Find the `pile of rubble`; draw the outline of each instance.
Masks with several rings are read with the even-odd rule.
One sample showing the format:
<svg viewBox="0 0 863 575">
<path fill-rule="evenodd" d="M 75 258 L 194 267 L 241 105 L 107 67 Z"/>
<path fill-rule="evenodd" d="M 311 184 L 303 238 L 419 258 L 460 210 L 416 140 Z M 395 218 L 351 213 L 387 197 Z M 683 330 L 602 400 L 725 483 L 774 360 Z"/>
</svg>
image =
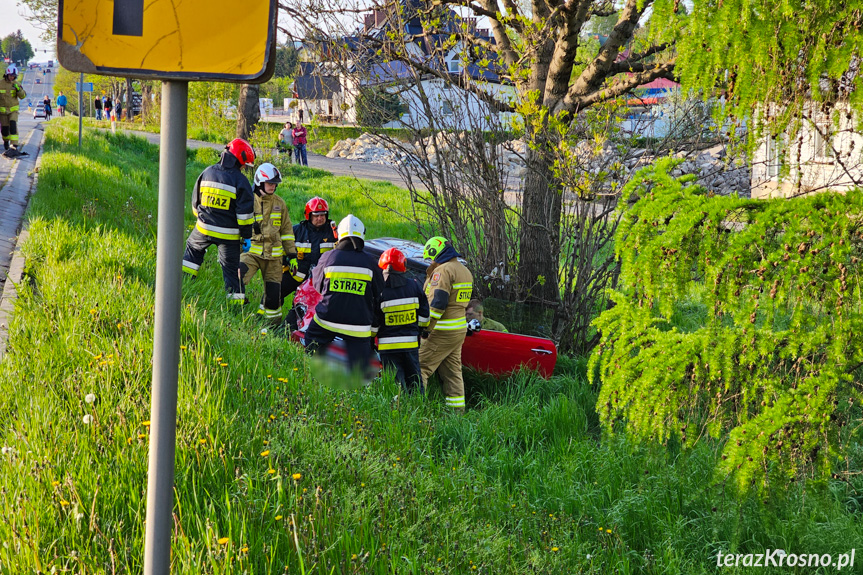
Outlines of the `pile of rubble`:
<svg viewBox="0 0 863 575">
<path fill-rule="evenodd" d="M 331 158 L 340 158 L 387 165 L 403 165 L 424 157 L 433 167 L 439 163 L 439 156 L 454 150 L 465 149 L 463 142 L 465 134 L 450 134 L 438 133 L 433 140 L 408 144 L 403 143 L 400 150 L 373 134 L 364 133 L 359 138 L 340 140 L 326 155 Z M 743 158 L 729 158 L 722 145 L 700 151 L 679 152 L 674 155 L 684 161 L 671 172 L 675 176 L 693 174 L 697 176 L 697 182 L 715 194 L 722 195 L 736 193 L 742 197 L 750 197 L 750 166 Z M 657 157 L 650 150 L 642 148 L 623 149 L 609 143 L 598 148 L 593 142 L 581 142 L 571 152 L 571 156 L 578 165 L 578 170 L 592 174 L 607 173 L 610 181 L 625 183 L 635 171 L 655 161 Z M 527 172 L 526 162 L 527 146 L 523 140 L 512 140 L 497 145 L 495 152 L 509 187 L 519 187 Z M 454 164 L 466 166 L 465 162 L 449 158 Z M 457 145 L 451 138 L 463 140 Z M 491 152 L 490 144 L 486 143 L 487 152 Z"/>
</svg>

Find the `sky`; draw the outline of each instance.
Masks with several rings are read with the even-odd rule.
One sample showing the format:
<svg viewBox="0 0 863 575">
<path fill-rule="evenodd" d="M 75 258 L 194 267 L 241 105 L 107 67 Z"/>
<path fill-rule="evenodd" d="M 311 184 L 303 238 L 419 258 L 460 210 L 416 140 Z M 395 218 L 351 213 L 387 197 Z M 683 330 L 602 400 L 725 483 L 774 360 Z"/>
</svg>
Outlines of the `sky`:
<svg viewBox="0 0 863 575">
<path fill-rule="evenodd" d="M 40 38 L 41 31 L 28 22 L 22 15 L 27 10 L 15 0 L 0 0 L 0 38 L 4 37 L 20 29 L 25 37 L 30 43 L 34 50 L 48 49 L 50 53 L 37 52 L 34 58 L 35 61 L 46 60 L 54 54 L 54 47 L 43 42 Z"/>
</svg>

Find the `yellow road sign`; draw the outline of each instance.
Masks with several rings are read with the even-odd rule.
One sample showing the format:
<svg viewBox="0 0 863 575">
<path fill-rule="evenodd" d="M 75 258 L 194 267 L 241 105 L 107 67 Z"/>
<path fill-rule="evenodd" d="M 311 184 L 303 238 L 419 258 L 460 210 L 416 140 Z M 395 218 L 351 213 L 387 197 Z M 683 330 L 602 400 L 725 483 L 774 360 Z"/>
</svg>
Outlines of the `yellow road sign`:
<svg viewBox="0 0 863 575">
<path fill-rule="evenodd" d="M 75 72 L 142 77 L 169 80 L 215 80 L 248 82 L 265 81 L 271 75 L 275 59 L 276 0 L 66 0 L 59 0 L 58 45 L 58 58 L 62 66 Z"/>
</svg>

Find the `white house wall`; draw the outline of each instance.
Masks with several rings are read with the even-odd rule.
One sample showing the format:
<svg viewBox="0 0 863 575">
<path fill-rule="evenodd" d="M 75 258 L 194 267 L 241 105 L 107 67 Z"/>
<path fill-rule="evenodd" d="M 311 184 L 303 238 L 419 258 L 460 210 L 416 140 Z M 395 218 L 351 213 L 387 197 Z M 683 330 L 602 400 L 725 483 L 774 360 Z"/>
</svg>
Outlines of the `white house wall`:
<svg viewBox="0 0 863 575">
<path fill-rule="evenodd" d="M 766 137 L 762 139 L 754 155 L 752 165 L 752 198 L 791 197 L 806 193 L 827 190 L 845 191 L 858 186 L 863 180 L 863 167 L 861 163 L 863 148 L 863 134 L 854 130 L 854 118 L 842 113 L 838 127 L 830 120 L 825 119 L 819 126 L 836 134 L 832 139 L 832 147 L 836 150 L 823 154 L 826 148 L 814 127 L 808 122 L 794 140 L 787 144 L 784 135 L 777 139 Z M 781 158 L 776 154 L 784 155 L 787 174 L 780 175 Z M 777 140 L 783 145 L 777 147 Z"/>
</svg>

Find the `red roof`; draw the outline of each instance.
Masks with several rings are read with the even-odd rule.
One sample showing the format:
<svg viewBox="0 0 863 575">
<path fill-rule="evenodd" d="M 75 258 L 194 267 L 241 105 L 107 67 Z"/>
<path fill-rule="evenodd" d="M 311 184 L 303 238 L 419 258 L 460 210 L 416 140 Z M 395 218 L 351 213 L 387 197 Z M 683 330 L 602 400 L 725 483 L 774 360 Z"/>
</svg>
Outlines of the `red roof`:
<svg viewBox="0 0 863 575">
<path fill-rule="evenodd" d="M 664 78 L 658 78 L 646 84 L 640 85 L 635 89 L 655 89 L 672 90 L 680 88 L 680 84 Z"/>
</svg>

